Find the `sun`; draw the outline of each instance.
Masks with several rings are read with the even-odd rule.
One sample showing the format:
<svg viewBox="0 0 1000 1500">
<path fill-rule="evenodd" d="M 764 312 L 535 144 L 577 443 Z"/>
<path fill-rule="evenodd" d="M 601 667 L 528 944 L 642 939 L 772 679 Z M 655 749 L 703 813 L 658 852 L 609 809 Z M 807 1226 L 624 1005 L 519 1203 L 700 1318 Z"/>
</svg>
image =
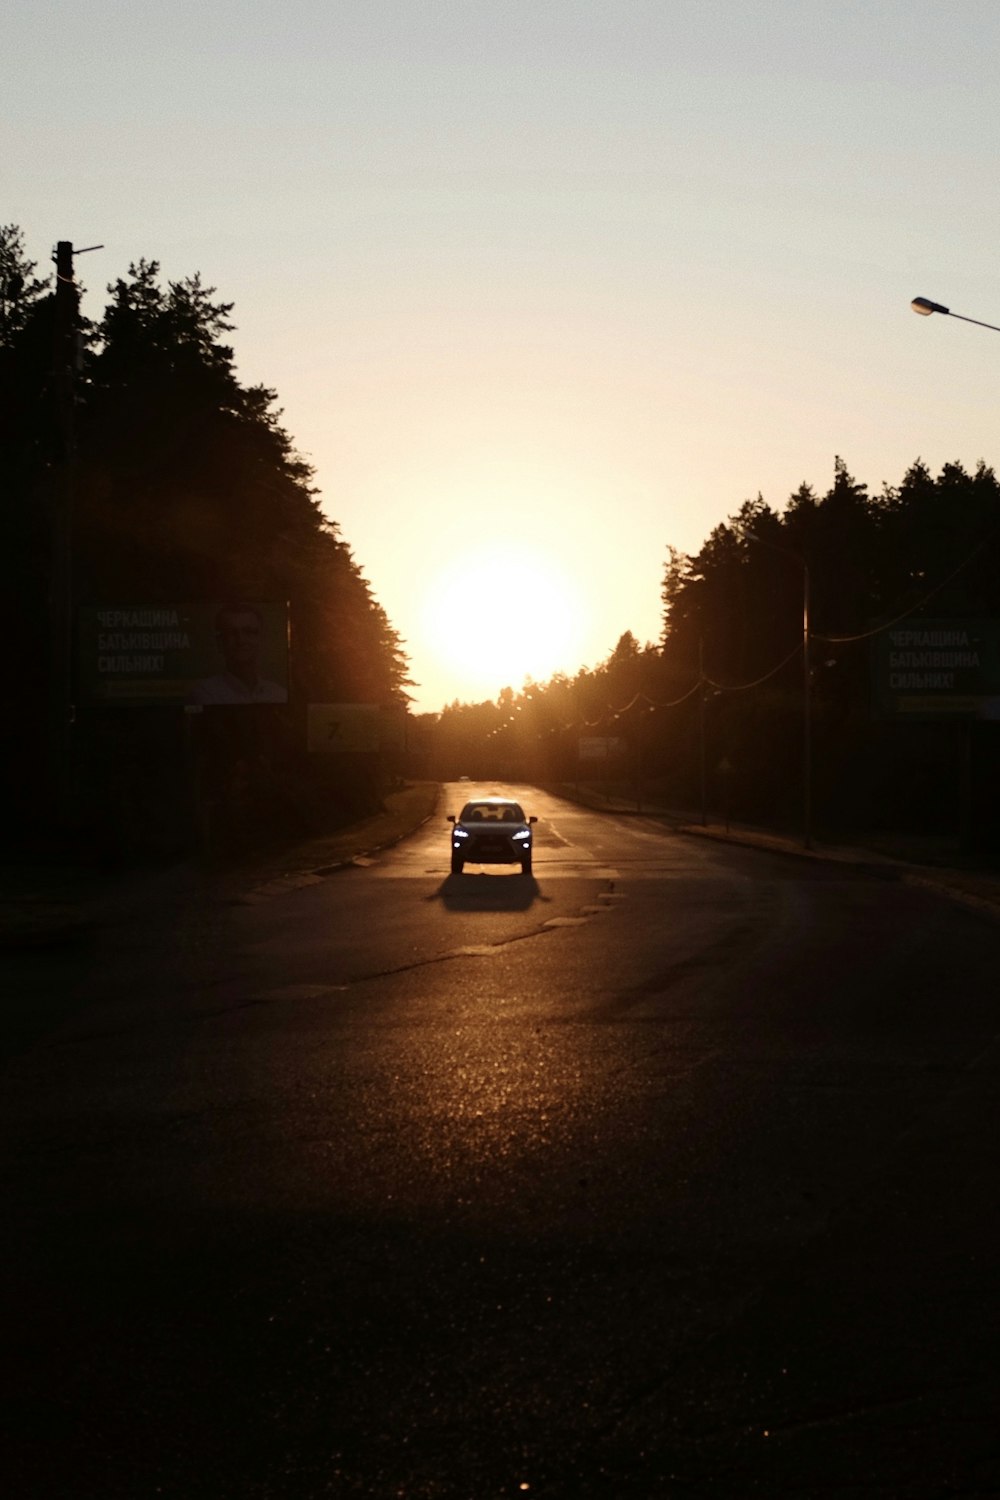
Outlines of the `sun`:
<svg viewBox="0 0 1000 1500">
<path fill-rule="evenodd" d="M 425 600 L 423 622 L 429 648 L 441 662 L 461 671 L 466 678 L 481 683 L 483 693 L 493 697 L 505 686 L 520 687 L 528 677 L 541 682 L 560 670 L 575 670 L 574 653 L 579 646 L 582 614 L 578 599 L 561 565 L 503 540 L 486 536 L 467 552 L 453 557 L 447 571 L 437 577 Z"/>
</svg>

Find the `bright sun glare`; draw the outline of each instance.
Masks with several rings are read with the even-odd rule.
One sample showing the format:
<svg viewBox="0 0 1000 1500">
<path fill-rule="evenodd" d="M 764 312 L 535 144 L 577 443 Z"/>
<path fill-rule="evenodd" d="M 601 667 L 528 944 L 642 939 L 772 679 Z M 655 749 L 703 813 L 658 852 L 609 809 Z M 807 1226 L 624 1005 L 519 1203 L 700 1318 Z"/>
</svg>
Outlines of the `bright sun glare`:
<svg viewBox="0 0 1000 1500">
<path fill-rule="evenodd" d="M 453 556 L 447 572 L 437 577 L 425 602 L 424 618 L 429 647 L 439 659 L 480 683 L 483 697 L 494 697 L 505 685 L 519 689 L 527 677 L 543 681 L 559 670 L 575 670 L 574 649 L 579 647 L 581 624 L 580 605 L 560 565 L 516 546 L 487 536 L 467 553 Z"/>
</svg>

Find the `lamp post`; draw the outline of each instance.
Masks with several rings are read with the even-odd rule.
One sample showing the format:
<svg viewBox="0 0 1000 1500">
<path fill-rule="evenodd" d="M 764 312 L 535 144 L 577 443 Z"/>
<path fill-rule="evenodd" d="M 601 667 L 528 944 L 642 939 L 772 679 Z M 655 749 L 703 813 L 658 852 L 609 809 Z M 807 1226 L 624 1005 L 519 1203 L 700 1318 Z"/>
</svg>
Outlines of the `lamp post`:
<svg viewBox="0 0 1000 1500">
<path fill-rule="evenodd" d="M 917 297 L 911 300 L 911 309 L 916 313 L 922 316 L 929 316 L 934 313 L 950 316 L 991 330 L 1000 332 L 1000 327 L 993 325 L 952 312 L 948 307 L 923 297 Z"/>
<path fill-rule="evenodd" d="M 963 737 L 961 795 L 961 841 L 964 847 L 969 847 L 969 831 L 971 827 L 973 745 L 974 725 L 968 719 L 962 726 Z M 936 313 L 950 316 L 1000 333 L 1000 327 L 954 313 L 948 307 L 923 297 L 917 297 L 911 300 L 911 309 L 923 317 Z"/>
<path fill-rule="evenodd" d="M 767 540 L 748 530 L 745 534 L 748 539 L 796 561 L 802 569 L 803 577 L 802 628 L 803 688 L 803 775 L 802 797 L 803 809 L 803 845 L 807 850 L 812 848 L 812 764 L 810 626 L 810 575 L 807 563 L 798 553 Z"/>
</svg>

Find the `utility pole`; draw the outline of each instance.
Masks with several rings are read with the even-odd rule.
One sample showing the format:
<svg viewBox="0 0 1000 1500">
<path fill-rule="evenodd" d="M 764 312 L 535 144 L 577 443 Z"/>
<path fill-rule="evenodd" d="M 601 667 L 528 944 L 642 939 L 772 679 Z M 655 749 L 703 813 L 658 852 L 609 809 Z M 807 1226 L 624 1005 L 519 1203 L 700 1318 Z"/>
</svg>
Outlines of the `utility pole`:
<svg viewBox="0 0 1000 1500">
<path fill-rule="evenodd" d="M 781 546 L 747 530 L 744 534 L 746 538 L 794 559 L 802 569 L 802 643 L 803 687 L 802 723 L 803 733 L 802 758 L 802 802 L 803 844 L 806 849 L 812 848 L 812 704 L 810 642 L 810 572 L 805 558 L 791 549 Z"/>
<path fill-rule="evenodd" d="M 805 849 L 812 849 L 812 698 L 810 644 L 810 576 L 808 566 L 803 559 L 803 641 L 802 645 L 803 667 L 803 841 Z"/>
<path fill-rule="evenodd" d="M 73 534 L 76 476 L 76 377 L 78 364 L 79 298 L 74 272 L 74 255 L 104 247 L 95 245 L 75 252 L 72 242 L 59 241 L 55 251 L 56 277 L 53 360 L 59 442 L 59 467 L 53 496 L 50 583 L 50 726 L 54 794 L 59 811 L 66 811 L 70 796 L 71 741 L 75 712 L 73 688 Z"/>
<path fill-rule="evenodd" d="M 706 687 L 703 660 L 703 638 L 699 636 L 699 725 L 701 824 L 707 827 L 707 787 L 706 764 L 705 718 L 705 705 Z"/>
</svg>

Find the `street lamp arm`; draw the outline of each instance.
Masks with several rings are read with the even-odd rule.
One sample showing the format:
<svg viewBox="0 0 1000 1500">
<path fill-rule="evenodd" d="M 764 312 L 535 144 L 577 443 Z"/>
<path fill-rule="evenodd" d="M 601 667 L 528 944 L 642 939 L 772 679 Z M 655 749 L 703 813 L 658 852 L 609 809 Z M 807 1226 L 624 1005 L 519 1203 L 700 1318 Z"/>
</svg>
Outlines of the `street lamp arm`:
<svg viewBox="0 0 1000 1500">
<path fill-rule="evenodd" d="M 791 548 L 785 547 L 770 541 L 751 530 L 744 530 L 743 534 L 746 538 L 763 546 L 777 553 L 788 557 L 797 562 L 802 568 L 807 578 L 809 570 L 807 562 L 803 556 Z"/>
<path fill-rule="evenodd" d="M 1000 327 L 993 325 L 957 314 L 951 313 L 950 315 L 964 321 L 995 331 L 1000 331 Z"/>
<path fill-rule="evenodd" d="M 963 321 L 995 331 L 1000 332 L 1000 327 L 954 313 L 947 307 L 923 297 L 917 297 L 911 300 L 911 310 L 923 316 L 928 316 L 934 313 L 951 316 Z"/>
</svg>

